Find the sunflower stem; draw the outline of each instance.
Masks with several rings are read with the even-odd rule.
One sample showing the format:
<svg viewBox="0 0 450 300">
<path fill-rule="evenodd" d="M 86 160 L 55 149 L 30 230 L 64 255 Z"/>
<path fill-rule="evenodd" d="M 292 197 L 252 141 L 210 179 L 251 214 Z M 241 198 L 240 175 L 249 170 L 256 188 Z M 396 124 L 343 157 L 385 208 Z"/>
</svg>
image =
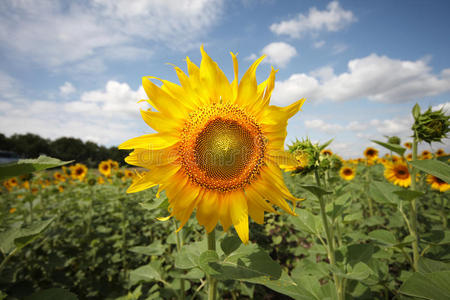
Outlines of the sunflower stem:
<svg viewBox="0 0 450 300">
<path fill-rule="evenodd" d="M 176 231 L 176 244 L 177 248 L 177 252 L 180 253 L 183 243 L 183 241 L 181 235 L 179 231 Z M 180 278 L 180 299 L 183 300 L 185 299 L 185 283 L 183 278 Z M 172 218 L 176 230 L 177 230 L 178 227 L 176 222 L 174 218 Z"/>
<path fill-rule="evenodd" d="M 208 275 L 207 277 L 208 283 L 208 300 L 216 300 L 217 288 L 217 280 L 214 278 Z M 209 233 L 207 233 L 207 236 L 208 250 L 212 250 L 212 251 L 216 252 L 216 246 L 215 229 L 214 229 Z"/>
<path fill-rule="evenodd" d="M 327 247 L 328 256 L 330 263 L 334 267 L 336 267 L 334 248 L 334 239 L 332 235 L 332 231 L 330 229 L 329 221 L 326 214 L 325 201 L 322 196 L 323 195 L 318 195 L 319 202 L 320 206 L 320 212 L 327 239 L 326 243 Z M 343 287 L 337 275 L 333 271 L 333 278 L 335 285 L 338 297 L 339 300 L 344 299 L 345 291 L 341 288 Z M 322 186 L 320 180 L 319 174 L 317 168 L 315 171 L 315 177 L 317 185 L 320 187 Z"/>
<path fill-rule="evenodd" d="M 410 225 L 411 223 L 410 229 L 410 233 L 414 240 L 412 241 L 413 257 L 413 269 L 418 272 L 418 263 L 420 255 L 419 252 L 419 244 L 417 230 L 417 207 L 416 198 L 415 200 L 410 201 Z M 413 161 L 417 160 L 417 153 L 418 141 L 417 134 L 418 133 L 414 132 L 414 138 L 412 148 L 412 159 Z M 411 191 L 417 191 L 416 180 L 416 172 L 417 172 L 415 168 L 411 166 Z"/>
</svg>

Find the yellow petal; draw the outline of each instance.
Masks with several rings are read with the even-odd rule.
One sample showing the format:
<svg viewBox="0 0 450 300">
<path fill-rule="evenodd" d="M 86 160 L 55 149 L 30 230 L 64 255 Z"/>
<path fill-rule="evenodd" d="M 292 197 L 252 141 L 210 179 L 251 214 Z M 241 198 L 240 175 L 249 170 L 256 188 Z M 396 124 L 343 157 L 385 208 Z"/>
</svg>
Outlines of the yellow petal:
<svg viewBox="0 0 450 300">
<path fill-rule="evenodd" d="M 226 102 L 232 102 L 232 93 L 228 79 L 219 67 L 216 62 L 214 62 L 204 50 L 203 44 L 201 47 L 202 59 L 200 67 L 200 79 L 203 84 L 203 88 L 209 89 L 210 102 L 219 102 L 219 100 Z"/>
<path fill-rule="evenodd" d="M 247 244 L 249 239 L 248 211 L 247 200 L 244 195 L 243 191 L 236 191 L 238 192 L 233 192 L 231 197 L 232 199 L 230 203 L 230 214 L 232 221 L 234 227 L 238 235 L 244 244 Z"/>
<path fill-rule="evenodd" d="M 209 233 L 216 227 L 219 217 L 219 213 L 220 205 L 218 192 L 214 191 L 208 191 L 200 201 L 198 204 L 196 215 L 198 221 L 200 225 L 204 226 L 207 232 Z"/>
<path fill-rule="evenodd" d="M 255 222 L 259 224 L 263 224 L 264 222 L 264 209 L 263 209 L 258 205 L 251 200 L 247 198 L 248 199 L 247 203 L 248 207 L 248 212 L 250 216 Z"/>
<path fill-rule="evenodd" d="M 256 69 L 261 62 L 265 58 L 262 56 L 251 65 L 242 78 L 239 84 L 237 97 L 236 98 L 235 103 L 242 107 L 252 106 L 257 99 L 257 87 L 256 74 Z"/>
<path fill-rule="evenodd" d="M 150 100 L 145 100 L 148 102 L 155 108 L 166 116 L 174 118 L 184 118 L 188 112 L 184 108 L 184 106 L 179 100 L 174 98 L 150 81 L 147 77 L 143 77 L 142 82 L 144 89 L 146 93 Z"/>
<path fill-rule="evenodd" d="M 274 150 L 269 150 L 267 154 L 268 157 L 275 162 L 282 168 L 296 167 L 298 163 L 294 155 L 286 151 Z"/>
<path fill-rule="evenodd" d="M 234 100 L 236 99 L 238 91 L 239 78 L 238 77 L 238 61 L 236 55 L 230 51 L 231 57 L 232 55 L 234 74 L 234 79 L 232 83 L 231 83 L 233 95 L 233 100 Z"/>
<path fill-rule="evenodd" d="M 159 184 L 167 180 L 175 174 L 179 170 L 181 166 L 173 164 L 168 164 L 153 168 L 153 169 L 148 172 L 141 178 L 132 183 L 132 185 L 127 189 L 127 193 L 133 193 L 141 191 L 150 188 Z"/>
<path fill-rule="evenodd" d="M 159 132 L 172 132 L 176 133 L 181 127 L 183 123 L 182 119 L 173 118 L 169 118 L 165 115 L 160 112 L 145 110 L 141 110 L 141 114 L 143 119 L 146 123 L 150 127 Z"/>
<path fill-rule="evenodd" d="M 174 145 L 179 142 L 179 138 L 175 136 L 169 135 L 166 133 L 155 133 L 153 134 L 149 134 L 134 138 L 131 139 L 119 145 L 118 149 L 133 149 L 138 148 L 151 150 L 155 150 L 164 149 Z"/>
<path fill-rule="evenodd" d="M 230 203 L 233 199 L 230 199 L 230 192 L 226 192 L 228 193 L 220 193 L 219 196 L 220 207 L 219 212 L 219 219 L 224 231 L 228 231 L 232 223 L 230 215 Z"/>
<path fill-rule="evenodd" d="M 150 166 L 167 164 L 175 161 L 178 157 L 178 152 L 176 147 L 169 147 L 167 148 L 158 150 L 136 149 L 125 158 L 126 162 L 131 165 L 140 166 L 149 169 L 152 167 Z"/>
</svg>

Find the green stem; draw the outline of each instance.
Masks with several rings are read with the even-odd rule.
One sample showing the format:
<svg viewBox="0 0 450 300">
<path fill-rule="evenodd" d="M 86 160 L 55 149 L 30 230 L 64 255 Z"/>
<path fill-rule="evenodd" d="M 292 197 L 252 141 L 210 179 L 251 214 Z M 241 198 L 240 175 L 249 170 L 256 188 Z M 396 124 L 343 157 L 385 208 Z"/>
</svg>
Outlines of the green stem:
<svg viewBox="0 0 450 300">
<path fill-rule="evenodd" d="M 327 239 L 327 248 L 328 256 L 330 263 L 333 267 L 336 267 L 334 248 L 334 239 L 331 232 L 328 219 L 326 215 L 325 201 L 321 195 L 318 196 L 320 207 L 320 212 Z M 339 300 L 342 300 L 345 293 L 342 289 L 342 286 L 337 275 L 333 271 L 333 279 L 335 284 L 338 297 Z M 317 185 L 321 187 L 320 177 L 317 168 L 315 171 L 315 177 Z"/>
<path fill-rule="evenodd" d="M 416 272 L 418 269 L 418 263 L 420 255 L 419 252 L 419 241 L 417 231 L 417 208 L 416 199 L 410 201 L 410 212 L 410 233 L 414 240 L 412 241 L 413 257 L 413 267 Z M 416 183 L 416 169 L 413 167 L 411 167 L 411 188 L 412 192 L 417 190 Z M 417 160 L 417 152 L 418 140 L 415 132 L 412 148 L 412 159 L 413 161 Z"/>
<path fill-rule="evenodd" d="M 8 261 L 9 261 L 11 257 L 15 255 L 19 250 L 19 248 L 15 248 L 14 250 L 7 255 L 0 265 L 0 275 L 1 273 L 1 272 L 5 266 Z"/>
<path fill-rule="evenodd" d="M 210 276 L 207 277 L 208 283 L 208 300 L 216 300 L 217 288 L 217 280 L 214 278 Z M 209 233 L 207 234 L 208 250 L 216 251 L 216 249 L 215 228 Z"/>
<path fill-rule="evenodd" d="M 442 220 L 443 229 L 444 231 L 447 230 L 447 215 L 445 211 L 446 206 L 445 201 L 443 196 L 442 198 L 442 194 L 440 191 L 439 196 L 441 203 L 440 212 Z"/>
<path fill-rule="evenodd" d="M 178 231 L 176 231 L 176 237 L 177 252 L 179 253 L 181 252 L 181 248 L 183 244 L 183 243 L 180 232 Z M 180 299 L 183 300 L 185 299 L 185 282 L 183 278 L 180 278 Z M 174 218 L 172 218 L 175 228 L 177 230 L 178 227 L 176 222 Z"/>
<path fill-rule="evenodd" d="M 368 162 L 366 165 L 367 169 L 365 185 L 366 185 L 366 190 L 365 188 L 367 199 L 368 199 L 369 213 L 369 217 L 371 217 L 374 215 L 373 208 L 373 202 L 371 197 L 370 196 L 368 190 L 369 192 L 370 174 L 370 168 L 368 164 Z"/>
</svg>

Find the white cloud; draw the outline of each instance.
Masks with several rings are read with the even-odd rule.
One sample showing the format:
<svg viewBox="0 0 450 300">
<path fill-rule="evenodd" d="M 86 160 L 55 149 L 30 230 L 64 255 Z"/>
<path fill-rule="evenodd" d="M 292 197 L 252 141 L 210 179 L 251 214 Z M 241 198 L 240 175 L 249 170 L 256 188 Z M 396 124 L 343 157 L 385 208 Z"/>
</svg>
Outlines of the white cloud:
<svg viewBox="0 0 450 300">
<path fill-rule="evenodd" d="M 296 99 L 305 98 L 311 101 L 321 101 L 325 100 L 340 101 L 356 100 L 366 98 L 373 101 L 392 103 L 402 102 L 440 94 L 450 91 L 450 69 L 445 69 L 439 74 L 434 74 L 426 59 L 411 61 L 394 59 L 376 54 L 372 54 L 366 57 L 349 61 L 347 71 L 337 75 L 332 68 L 328 67 L 313 71 L 309 74 L 301 73 L 293 74 L 285 81 L 277 81 L 272 99 L 279 103 L 289 103 Z"/>
<path fill-rule="evenodd" d="M 412 116 L 407 117 L 382 120 L 374 119 L 368 123 L 374 128 L 375 128 L 378 133 L 383 135 L 392 136 L 407 137 L 411 135 L 411 128 L 413 121 Z"/>
<path fill-rule="evenodd" d="M 356 121 L 351 121 L 346 127 L 346 129 L 353 131 L 363 131 L 367 129 L 368 128 L 368 124 Z"/>
<path fill-rule="evenodd" d="M 38 1 L 22 1 L 6 0 L 0 2 L 0 48 L 8 48 L 10 56 L 20 55 L 25 56 L 37 63 L 52 69 L 68 64 L 79 63 L 85 60 L 94 58 L 101 59 L 136 59 L 142 55 L 148 56 L 151 52 L 148 48 L 144 48 L 143 42 L 150 42 L 161 44 L 178 49 L 187 49 L 191 46 L 220 19 L 223 4 L 223 0 L 204 0 L 180 1 L 146 0 L 126 1 L 98 0 L 90 2 Z"/>
<path fill-rule="evenodd" d="M 342 126 L 338 124 L 329 124 L 320 119 L 315 119 L 313 120 L 306 120 L 304 123 L 307 128 L 316 129 L 330 134 L 340 132 L 338 131 L 344 130 Z"/>
<path fill-rule="evenodd" d="M 323 40 L 318 41 L 314 42 L 313 46 L 315 47 L 313 48 L 317 48 L 317 49 L 322 47 L 327 43 Z"/>
<path fill-rule="evenodd" d="M 432 110 L 435 111 L 442 109 L 445 113 L 450 114 L 450 102 L 446 102 L 446 103 L 439 104 L 435 106 L 432 107 Z"/>
<path fill-rule="evenodd" d="M 76 88 L 69 82 L 65 82 L 64 85 L 60 86 L 59 90 L 62 95 L 65 96 L 69 95 L 75 92 L 76 90 Z"/>
<path fill-rule="evenodd" d="M 316 33 L 320 31 L 328 31 L 333 32 L 338 31 L 344 28 L 348 25 L 356 21 L 356 18 L 351 11 L 345 10 L 341 7 L 337 1 L 333 1 L 328 4 L 326 10 L 321 11 L 314 7 L 310 8 L 308 15 L 300 14 L 295 18 L 277 23 L 272 24 L 270 27 L 271 31 L 279 35 L 283 34 L 288 35 L 293 38 L 300 38 L 306 33 Z"/>
<path fill-rule="evenodd" d="M 293 57 L 297 55 L 296 49 L 292 46 L 286 43 L 282 42 L 275 42 L 265 46 L 261 51 L 261 55 L 267 55 L 266 59 L 262 62 L 273 64 L 280 67 L 285 67 Z"/>
<path fill-rule="evenodd" d="M 333 46 L 332 49 L 333 54 L 339 54 L 347 50 L 348 48 L 348 46 L 344 44 L 337 44 Z"/>
<path fill-rule="evenodd" d="M 36 133 L 47 138 L 57 138 L 63 136 L 71 136 L 104 144 L 116 144 L 141 133 L 136 126 L 141 120 L 139 110 L 144 104 L 136 103 L 141 99 L 146 97 L 142 86 L 135 90 L 131 89 L 128 84 L 114 81 L 108 81 L 104 89 L 94 90 L 82 93 L 79 100 L 66 102 L 33 100 L 27 101 L 27 105 L 15 105 L 14 101 L 0 101 L 0 127 L 3 133 L 9 135 L 15 133 Z"/>
</svg>

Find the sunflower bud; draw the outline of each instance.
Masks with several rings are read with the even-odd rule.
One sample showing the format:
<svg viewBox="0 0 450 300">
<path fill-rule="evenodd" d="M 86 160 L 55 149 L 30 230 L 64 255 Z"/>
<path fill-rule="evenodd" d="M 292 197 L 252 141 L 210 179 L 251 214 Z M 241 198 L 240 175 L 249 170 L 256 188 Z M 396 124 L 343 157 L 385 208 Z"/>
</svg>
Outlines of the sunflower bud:
<svg viewBox="0 0 450 300">
<path fill-rule="evenodd" d="M 388 143 L 393 144 L 400 145 L 401 143 L 401 139 L 399 137 L 395 136 L 392 136 L 388 138 Z"/>
<path fill-rule="evenodd" d="M 298 174 L 305 175 L 312 171 L 320 166 L 320 150 L 318 145 L 312 144 L 310 140 L 306 139 L 301 141 L 298 140 L 289 146 L 289 152 L 295 155 L 299 164 L 293 172 L 294 174 Z"/>
<path fill-rule="evenodd" d="M 432 111 L 430 107 L 427 111 L 421 114 L 419 113 L 418 117 L 416 118 L 412 128 L 416 133 L 420 141 L 424 141 L 430 144 L 433 142 L 441 142 L 442 139 L 447 137 L 447 134 L 450 130 L 449 126 L 450 124 L 449 120 L 450 116 L 446 116 L 442 109 L 436 111 Z"/>
</svg>

